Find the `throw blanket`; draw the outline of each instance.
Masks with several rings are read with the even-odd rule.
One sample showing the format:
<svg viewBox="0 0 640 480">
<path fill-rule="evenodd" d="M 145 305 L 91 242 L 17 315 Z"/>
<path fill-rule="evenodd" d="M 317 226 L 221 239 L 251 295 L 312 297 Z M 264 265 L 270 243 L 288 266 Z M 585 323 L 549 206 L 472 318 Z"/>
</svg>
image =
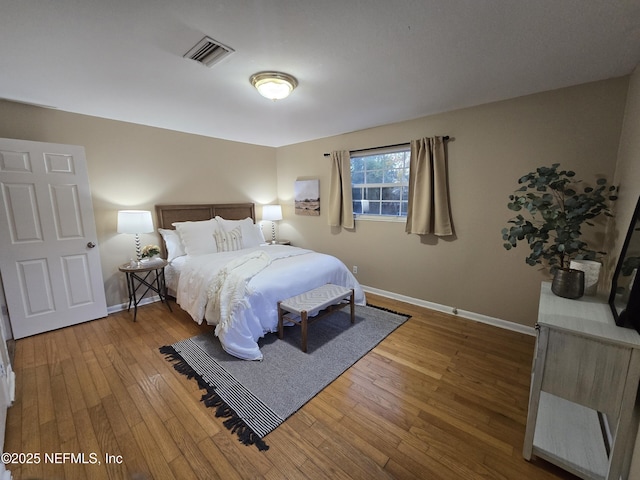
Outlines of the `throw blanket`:
<svg viewBox="0 0 640 480">
<path fill-rule="evenodd" d="M 226 331 L 232 326 L 234 315 L 238 311 L 249 307 L 247 296 L 250 293 L 247 282 L 271 263 L 271 258 L 263 251 L 255 251 L 231 261 L 222 268 L 213 279 L 207 291 L 207 296 L 210 306 L 207 310 L 217 317 L 207 319 L 211 322 L 217 324 L 215 331 L 216 335 Z"/>
<path fill-rule="evenodd" d="M 294 247 L 277 245 L 258 247 L 237 251 L 216 253 L 197 256 L 188 256 L 181 265 L 180 274 L 176 291 L 176 301 L 199 325 L 205 318 L 210 319 L 218 315 L 211 315 L 212 308 L 207 308 L 208 301 L 207 292 L 214 278 L 216 278 L 221 269 L 225 268 L 229 263 L 248 254 L 263 251 L 273 262 L 278 259 L 290 256 L 297 256 L 311 253 L 310 251 Z M 208 321 L 212 325 L 214 322 Z"/>
</svg>

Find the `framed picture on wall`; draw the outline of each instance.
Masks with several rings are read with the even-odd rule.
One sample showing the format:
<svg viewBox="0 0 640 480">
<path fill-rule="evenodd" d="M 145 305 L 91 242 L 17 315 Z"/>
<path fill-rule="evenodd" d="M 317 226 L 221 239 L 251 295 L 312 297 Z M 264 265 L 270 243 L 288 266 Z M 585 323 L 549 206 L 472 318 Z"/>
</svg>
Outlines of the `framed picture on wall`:
<svg viewBox="0 0 640 480">
<path fill-rule="evenodd" d="M 299 180 L 295 182 L 295 214 L 309 216 L 320 216 L 320 202 L 319 179 L 314 179 L 312 180 Z"/>
</svg>

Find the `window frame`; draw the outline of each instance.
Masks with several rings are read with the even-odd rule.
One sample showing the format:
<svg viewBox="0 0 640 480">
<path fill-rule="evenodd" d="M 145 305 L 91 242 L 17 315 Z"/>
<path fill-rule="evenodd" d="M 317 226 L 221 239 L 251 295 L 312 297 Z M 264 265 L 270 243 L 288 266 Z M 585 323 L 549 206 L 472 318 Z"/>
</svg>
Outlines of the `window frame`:
<svg viewBox="0 0 640 480">
<path fill-rule="evenodd" d="M 382 197 L 382 189 L 388 187 L 401 188 L 401 195 L 399 200 L 387 200 L 390 202 L 400 202 L 400 214 L 394 215 L 363 213 L 357 213 L 354 207 L 354 216 L 355 220 L 379 221 L 384 222 L 399 222 L 406 223 L 407 216 L 406 207 L 403 215 L 402 212 L 402 203 L 408 206 L 408 188 L 410 164 L 410 156 L 411 152 L 410 143 L 406 143 L 387 147 L 373 148 L 355 152 L 351 152 L 350 157 L 352 197 L 352 205 L 361 200 L 355 200 L 354 190 L 357 188 L 367 189 L 368 188 L 380 188 L 380 202 L 386 202 Z M 402 168 L 404 171 L 403 176 L 407 181 L 395 182 L 360 183 L 354 184 L 353 180 L 354 170 L 354 160 L 382 155 L 392 154 L 395 153 L 405 153 L 404 163 L 406 164 Z M 402 191 L 406 190 L 406 198 L 403 198 Z"/>
</svg>

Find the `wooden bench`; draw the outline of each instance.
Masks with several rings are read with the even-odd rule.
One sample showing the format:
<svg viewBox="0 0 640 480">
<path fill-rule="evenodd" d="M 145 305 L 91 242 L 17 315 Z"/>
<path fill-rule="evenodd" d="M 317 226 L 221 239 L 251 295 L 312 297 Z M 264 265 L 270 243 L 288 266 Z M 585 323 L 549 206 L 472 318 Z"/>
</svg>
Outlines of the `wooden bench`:
<svg viewBox="0 0 640 480">
<path fill-rule="evenodd" d="M 355 323 L 354 290 L 334 284 L 326 284 L 322 286 L 282 301 L 278 301 L 278 330 L 279 338 L 282 339 L 284 334 L 284 321 L 285 319 L 301 326 L 301 348 L 303 352 L 307 352 L 307 328 L 309 324 L 348 305 L 350 306 L 351 324 Z M 293 315 L 284 315 L 287 312 Z M 313 316 L 313 320 L 308 319 Z"/>
</svg>

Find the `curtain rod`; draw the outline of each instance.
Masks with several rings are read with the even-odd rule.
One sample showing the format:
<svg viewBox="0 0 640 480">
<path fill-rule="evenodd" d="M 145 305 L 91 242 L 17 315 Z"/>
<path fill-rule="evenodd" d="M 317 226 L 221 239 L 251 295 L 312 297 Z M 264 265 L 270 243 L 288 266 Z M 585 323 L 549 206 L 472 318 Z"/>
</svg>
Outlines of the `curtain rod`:
<svg viewBox="0 0 640 480">
<path fill-rule="evenodd" d="M 405 142 L 403 143 L 397 144 L 384 146 L 367 148 L 363 149 L 354 150 L 350 150 L 349 153 L 358 153 L 367 151 L 371 150 L 375 150 L 387 148 L 392 148 L 407 145 L 411 143 L 409 142 Z M 443 136 L 442 138 L 444 142 L 445 141 L 449 140 L 449 136 Z M 331 155 L 330 153 L 324 153 L 324 156 L 327 157 Z"/>
</svg>

